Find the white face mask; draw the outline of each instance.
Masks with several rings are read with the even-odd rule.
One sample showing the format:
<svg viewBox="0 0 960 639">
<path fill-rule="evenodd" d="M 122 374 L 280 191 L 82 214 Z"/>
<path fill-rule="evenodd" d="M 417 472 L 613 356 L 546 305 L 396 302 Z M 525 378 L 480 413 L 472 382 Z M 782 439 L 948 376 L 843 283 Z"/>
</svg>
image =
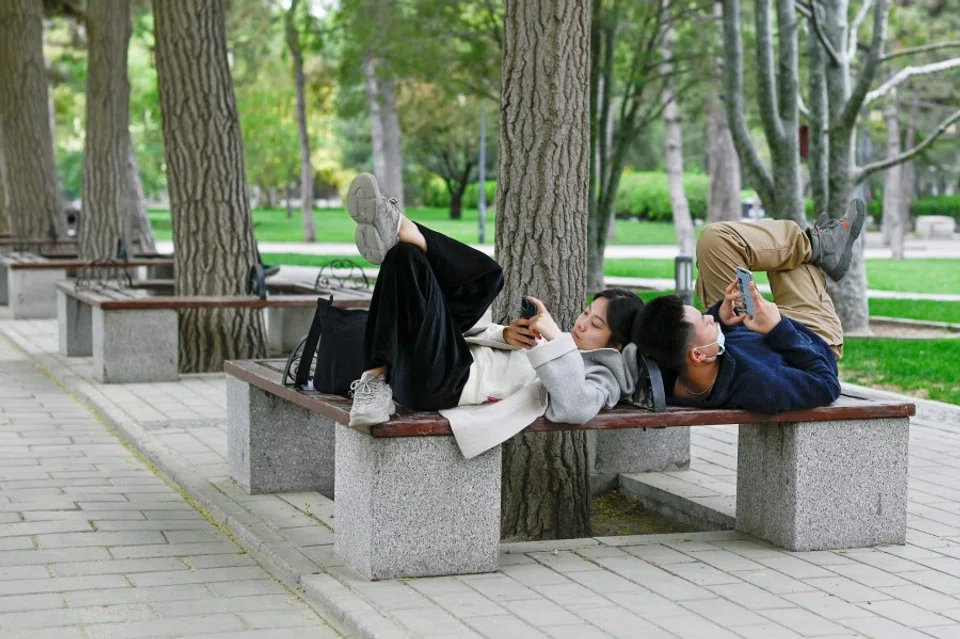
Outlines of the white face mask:
<svg viewBox="0 0 960 639">
<path fill-rule="evenodd" d="M 719 325 L 717 325 L 718 331 L 717 337 L 715 341 L 705 345 L 696 347 L 702 349 L 707 348 L 715 344 L 718 346 L 718 352 L 713 356 L 704 359 L 703 361 L 710 362 L 714 361 L 725 352 L 725 335 Z"/>
</svg>

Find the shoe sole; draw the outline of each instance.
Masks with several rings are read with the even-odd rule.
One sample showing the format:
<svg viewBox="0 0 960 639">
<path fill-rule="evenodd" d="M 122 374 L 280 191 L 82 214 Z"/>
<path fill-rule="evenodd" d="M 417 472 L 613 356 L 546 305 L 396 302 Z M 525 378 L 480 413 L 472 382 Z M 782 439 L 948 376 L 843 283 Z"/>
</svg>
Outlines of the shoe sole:
<svg viewBox="0 0 960 639">
<path fill-rule="evenodd" d="M 348 190 L 347 197 L 347 206 L 350 216 L 358 225 L 355 231 L 355 242 L 359 252 L 368 261 L 373 264 L 381 264 L 387 252 L 387 243 L 378 231 L 375 224 L 378 208 L 378 204 L 381 196 L 377 182 L 374 176 L 368 173 L 362 173 L 353 180 Z"/>
<path fill-rule="evenodd" d="M 851 230 L 849 235 L 843 252 L 841 261 L 834 270 L 842 274 L 833 280 L 838 281 L 846 274 L 852 259 L 852 246 L 859 236 L 865 221 L 866 213 L 865 203 L 859 199 L 855 199 L 850 203 L 856 208 L 856 216 L 850 221 L 851 225 Z"/>
<path fill-rule="evenodd" d="M 396 404 L 391 400 L 388 410 L 388 414 L 385 419 L 377 421 L 370 419 L 361 419 L 355 420 L 351 418 L 348 425 L 351 427 L 361 427 L 377 425 L 388 422 L 391 416 L 396 413 Z"/>
</svg>

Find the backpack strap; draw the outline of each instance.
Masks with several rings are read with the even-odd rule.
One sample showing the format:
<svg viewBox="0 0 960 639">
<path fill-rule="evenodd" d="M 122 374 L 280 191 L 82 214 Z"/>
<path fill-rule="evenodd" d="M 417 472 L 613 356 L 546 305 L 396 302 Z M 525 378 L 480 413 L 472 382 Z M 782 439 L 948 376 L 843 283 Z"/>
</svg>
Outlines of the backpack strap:
<svg viewBox="0 0 960 639">
<path fill-rule="evenodd" d="M 310 370 L 316 354 L 322 330 L 322 319 L 326 311 L 334 303 L 332 294 L 329 299 L 318 298 L 317 307 L 314 318 L 307 336 L 301 343 L 303 347 L 300 356 L 295 375 L 294 386 L 298 389 L 305 389 L 310 383 Z M 290 357 L 295 357 L 296 353 Z"/>
</svg>

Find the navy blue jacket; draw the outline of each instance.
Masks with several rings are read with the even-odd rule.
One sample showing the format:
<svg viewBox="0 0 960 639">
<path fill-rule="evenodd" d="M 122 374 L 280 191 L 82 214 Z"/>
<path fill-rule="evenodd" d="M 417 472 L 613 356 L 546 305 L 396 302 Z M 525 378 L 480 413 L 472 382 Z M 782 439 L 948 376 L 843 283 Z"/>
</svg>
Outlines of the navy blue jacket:
<svg viewBox="0 0 960 639">
<path fill-rule="evenodd" d="M 785 317 L 766 335 L 759 334 L 742 325 L 726 326 L 718 318 L 719 302 L 706 312 L 713 316 L 724 332 L 726 352 L 719 358 L 720 368 L 711 395 L 703 401 L 668 396 L 673 390 L 673 379 L 665 378 L 669 403 L 675 405 L 714 408 L 744 409 L 765 414 L 773 414 L 828 405 L 836 400 L 841 392 L 836 360 L 829 346 L 822 338 L 800 323 Z"/>
</svg>

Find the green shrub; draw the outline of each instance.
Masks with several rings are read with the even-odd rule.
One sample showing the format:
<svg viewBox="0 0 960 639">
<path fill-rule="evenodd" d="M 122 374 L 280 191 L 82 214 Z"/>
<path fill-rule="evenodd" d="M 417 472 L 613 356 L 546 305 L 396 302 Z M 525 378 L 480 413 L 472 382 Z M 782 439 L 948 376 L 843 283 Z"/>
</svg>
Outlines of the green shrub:
<svg viewBox="0 0 960 639">
<path fill-rule="evenodd" d="M 634 217 L 647 220 L 662 221 L 672 220 L 672 214 L 667 177 L 666 173 L 650 172 L 625 173 L 622 177 L 616 200 L 616 213 L 618 217 Z M 709 189 L 709 177 L 705 175 L 684 174 L 684 187 L 692 217 L 696 219 L 705 219 L 707 212 L 707 196 Z"/>
<path fill-rule="evenodd" d="M 960 223 L 960 195 L 944 195 L 924 198 L 913 201 L 910 206 L 911 217 L 926 215 L 938 215 L 951 216 Z M 882 196 L 867 202 L 867 213 L 872 219 L 875 227 L 879 228 L 882 223 L 883 200 Z M 811 219 L 815 217 L 814 209 L 812 200 L 808 199 L 805 201 L 807 217 Z"/>
<path fill-rule="evenodd" d="M 446 208 L 450 206 L 450 195 L 442 179 L 434 176 L 423 186 L 422 195 L 423 205 L 429 207 Z M 477 208 L 479 201 L 479 183 L 474 182 L 468 185 L 465 191 L 462 204 L 464 208 Z M 488 180 L 486 184 L 486 203 L 489 208 L 494 208 L 496 193 L 496 181 Z"/>
</svg>

